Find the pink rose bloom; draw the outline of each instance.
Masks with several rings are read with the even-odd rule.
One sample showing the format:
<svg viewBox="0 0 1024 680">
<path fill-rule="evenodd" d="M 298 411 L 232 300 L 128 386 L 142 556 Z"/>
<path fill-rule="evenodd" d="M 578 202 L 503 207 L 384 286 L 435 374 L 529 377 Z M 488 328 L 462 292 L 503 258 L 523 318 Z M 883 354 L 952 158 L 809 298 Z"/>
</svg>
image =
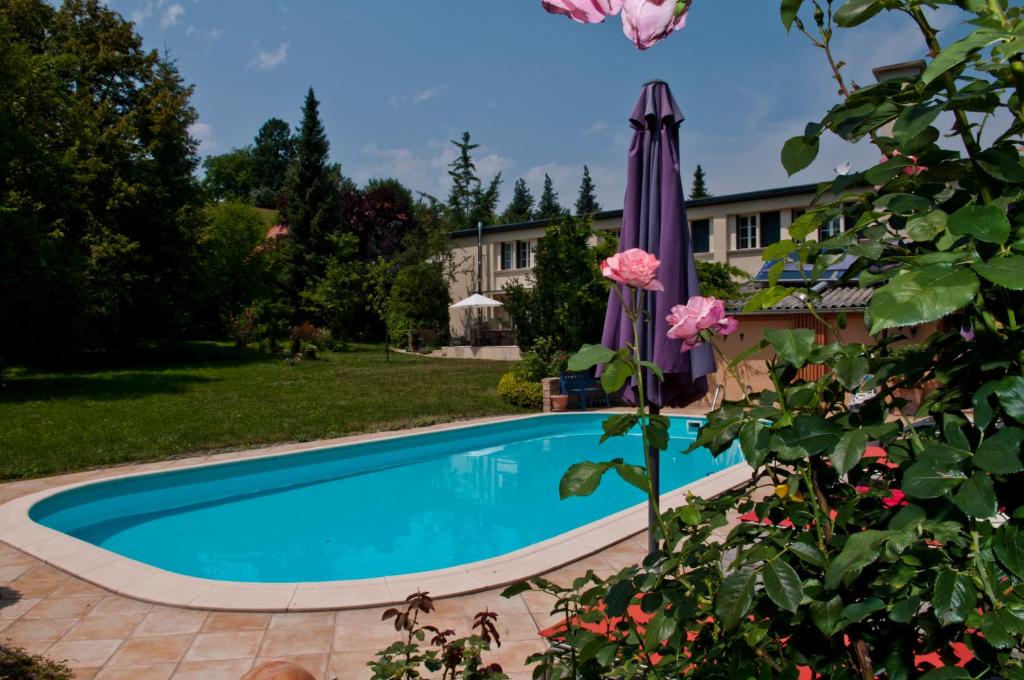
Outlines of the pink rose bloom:
<svg viewBox="0 0 1024 680">
<path fill-rule="evenodd" d="M 618 14 L 622 7 L 624 0 L 542 0 L 542 7 L 550 13 L 565 15 L 578 22 L 588 24 L 603 22 L 606 17 Z"/>
<path fill-rule="evenodd" d="M 664 287 L 655 278 L 660 263 L 656 256 L 638 248 L 634 248 L 608 258 L 601 263 L 600 268 L 603 276 L 617 282 L 636 288 L 652 291 L 663 291 Z"/>
<path fill-rule="evenodd" d="M 913 155 L 908 155 L 907 157 L 914 164 L 903 168 L 903 173 L 911 177 L 916 176 L 928 170 L 928 166 L 918 165 L 918 157 Z M 893 150 L 893 158 L 905 156 L 898 150 Z M 881 159 L 881 163 L 885 163 L 891 159 L 887 156 L 883 155 Z"/>
<path fill-rule="evenodd" d="M 677 30 L 684 28 L 691 0 L 624 0 L 622 17 L 624 33 L 640 51 L 647 49 Z"/>
<path fill-rule="evenodd" d="M 681 340 L 683 353 L 701 344 L 701 332 L 709 331 L 717 335 L 726 336 L 736 331 L 739 322 L 734 318 L 725 316 L 725 306 L 722 300 L 710 297 L 694 296 L 684 305 L 674 306 L 665 320 L 671 325 L 667 334 L 669 338 Z"/>
</svg>

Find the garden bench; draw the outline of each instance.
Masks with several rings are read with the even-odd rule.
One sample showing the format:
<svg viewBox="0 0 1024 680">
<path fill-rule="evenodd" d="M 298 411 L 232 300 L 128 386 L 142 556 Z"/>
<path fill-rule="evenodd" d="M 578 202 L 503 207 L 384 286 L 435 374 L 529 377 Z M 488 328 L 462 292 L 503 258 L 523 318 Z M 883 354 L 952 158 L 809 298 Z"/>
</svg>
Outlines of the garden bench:
<svg viewBox="0 0 1024 680">
<path fill-rule="evenodd" d="M 561 394 L 576 398 L 580 410 L 585 410 L 588 404 L 594 404 L 603 399 L 605 407 L 611 407 L 610 396 L 604 392 L 599 381 L 586 371 L 567 371 L 560 374 L 560 386 Z"/>
</svg>

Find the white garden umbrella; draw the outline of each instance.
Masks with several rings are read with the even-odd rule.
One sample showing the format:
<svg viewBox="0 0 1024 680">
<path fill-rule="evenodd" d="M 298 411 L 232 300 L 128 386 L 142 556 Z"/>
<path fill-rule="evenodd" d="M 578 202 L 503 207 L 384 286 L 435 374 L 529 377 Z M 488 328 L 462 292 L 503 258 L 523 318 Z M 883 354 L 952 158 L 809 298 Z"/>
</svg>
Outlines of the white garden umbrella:
<svg viewBox="0 0 1024 680">
<path fill-rule="evenodd" d="M 484 308 L 502 306 L 501 302 L 480 294 L 474 294 L 469 297 L 454 304 L 450 305 L 450 308 L 455 309 Z"/>
</svg>

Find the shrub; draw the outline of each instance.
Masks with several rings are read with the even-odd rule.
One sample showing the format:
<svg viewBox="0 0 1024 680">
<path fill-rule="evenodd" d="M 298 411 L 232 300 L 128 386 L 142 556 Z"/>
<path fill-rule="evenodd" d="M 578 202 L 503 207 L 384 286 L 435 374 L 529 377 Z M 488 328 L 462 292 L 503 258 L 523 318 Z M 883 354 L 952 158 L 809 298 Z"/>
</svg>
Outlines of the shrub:
<svg viewBox="0 0 1024 680">
<path fill-rule="evenodd" d="M 515 371 L 522 379 L 538 383 L 542 378 L 556 377 L 564 370 L 568 359 L 568 354 L 557 346 L 553 338 L 538 338 L 531 349 L 524 353 L 521 362 Z"/>
<path fill-rule="evenodd" d="M 241 314 L 231 316 L 229 320 L 228 329 L 229 338 L 233 340 L 237 348 L 241 349 L 245 349 L 252 343 L 258 339 L 258 328 L 254 310 L 251 308 L 247 308 Z"/>
<path fill-rule="evenodd" d="M 498 386 L 498 394 L 503 401 L 516 406 L 533 409 L 541 409 L 543 402 L 542 388 L 540 383 L 527 380 L 521 377 L 515 372 L 508 372 L 501 377 Z"/>
<path fill-rule="evenodd" d="M 300 325 L 293 327 L 290 334 L 290 338 L 292 345 L 292 355 L 302 354 L 306 359 L 315 359 L 320 348 L 324 347 L 327 339 L 324 332 L 308 321 Z"/>
<path fill-rule="evenodd" d="M 70 668 L 62 663 L 55 662 L 38 655 L 32 655 L 21 649 L 0 645 L 0 678 L 7 680 L 72 680 L 74 675 Z"/>
</svg>

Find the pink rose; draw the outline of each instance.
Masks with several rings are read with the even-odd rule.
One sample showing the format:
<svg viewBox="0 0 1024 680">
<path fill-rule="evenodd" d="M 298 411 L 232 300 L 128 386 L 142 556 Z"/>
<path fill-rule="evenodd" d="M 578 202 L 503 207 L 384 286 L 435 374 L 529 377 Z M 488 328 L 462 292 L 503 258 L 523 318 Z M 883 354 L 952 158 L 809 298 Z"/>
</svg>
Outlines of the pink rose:
<svg viewBox="0 0 1024 680">
<path fill-rule="evenodd" d="M 702 343 L 701 332 L 708 331 L 715 335 L 726 336 L 736 331 L 739 322 L 734 318 L 725 316 L 725 306 L 722 300 L 710 297 L 694 296 L 684 305 L 675 305 L 665 320 L 671 325 L 667 334 L 669 338 L 682 340 L 682 352 L 690 350 Z"/>
<path fill-rule="evenodd" d="M 601 263 L 600 268 L 603 276 L 617 282 L 636 288 L 652 291 L 663 291 L 664 287 L 655 278 L 660 263 L 656 256 L 638 248 L 634 248 L 608 258 Z"/>
<path fill-rule="evenodd" d="M 903 173 L 911 177 L 916 176 L 928 170 L 928 166 L 918 165 L 918 157 L 913 155 L 908 155 L 906 156 L 912 163 L 912 165 L 903 168 Z M 899 150 L 893 150 L 893 158 L 904 156 Z M 881 163 L 887 162 L 891 159 L 887 156 L 883 155 L 881 159 Z"/>
<path fill-rule="evenodd" d="M 647 49 L 677 30 L 685 27 L 690 4 L 690 0 L 624 0 L 622 17 L 624 33 L 640 51 Z"/>
<path fill-rule="evenodd" d="M 550 13 L 565 15 L 574 20 L 584 24 L 600 23 L 608 16 L 613 16 L 619 13 L 623 4 L 623 0 L 542 0 L 542 7 Z"/>
</svg>

